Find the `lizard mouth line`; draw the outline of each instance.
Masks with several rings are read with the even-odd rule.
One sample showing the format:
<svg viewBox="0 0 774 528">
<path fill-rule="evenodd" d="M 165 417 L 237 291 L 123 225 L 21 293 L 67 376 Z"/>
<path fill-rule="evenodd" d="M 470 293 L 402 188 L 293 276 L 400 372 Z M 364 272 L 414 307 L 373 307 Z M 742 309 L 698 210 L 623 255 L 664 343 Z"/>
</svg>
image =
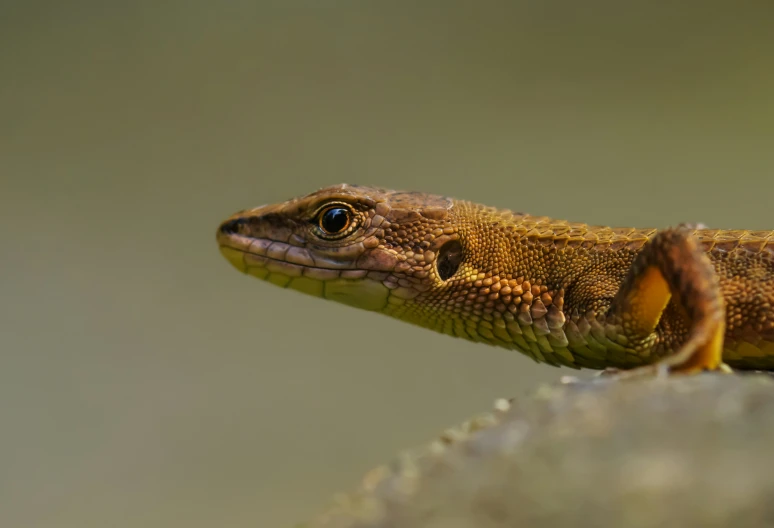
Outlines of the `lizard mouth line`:
<svg viewBox="0 0 774 528">
<path fill-rule="evenodd" d="M 295 264 L 285 260 L 274 258 L 251 251 L 231 246 L 227 244 L 220 244 L 220 248 L 239 252 L 246 256 L 249 255 L 262 260 L 292 265 L 307 269 L 330 271 L 360 271 L 354 268 L 342 268 L 324 267 L 308 265 L 303 265 Z M 245 262 L 246 268 L 260 267 L 264 267 L 258 264 L 258 260 L 257 259 L 255 265 L 249 265 Z"/>
<path fill-rule="evenodd" d="M 326 262 L 312 256 L 309 251 L 303 248 L 275 240 L 229 235 L 218 240 L 220 249 L 223 254 L 232 265 L 244 273 L 255 274 L 254 270 L 265 270 L 271 274 L 280 274 L 292 278 L 303 276 L 318 280 L 326 280 L 339 278 L 348 279 L 362 279 L 368 274 L 368 270 L 351 267 L 345 267 L 346 263 L 336 263 L 330 266 L 323 266 Z M 287 258 L 276 258 L 281 255 L 285 255 L 295 248 L 294 261 Z M 260 248 L 257 252 L 255 248 Z"/>
</svg>

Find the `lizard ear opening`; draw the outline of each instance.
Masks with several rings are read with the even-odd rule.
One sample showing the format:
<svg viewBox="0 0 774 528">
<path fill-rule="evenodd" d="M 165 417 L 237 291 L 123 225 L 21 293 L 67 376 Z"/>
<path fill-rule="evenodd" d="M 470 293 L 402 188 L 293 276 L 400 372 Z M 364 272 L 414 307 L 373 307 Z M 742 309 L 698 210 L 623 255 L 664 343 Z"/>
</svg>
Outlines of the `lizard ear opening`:
<svg viewBox="0 0 774 528">
<path fill-rule="evenodd" d="M 462 261 L 463 255 L 462 246 L 458 240 L 453 240 L 446 243 L 440 248 L 436 262 L 437 273 L 441 280 L 446 281 L 456 273 Z"/>
</svg>

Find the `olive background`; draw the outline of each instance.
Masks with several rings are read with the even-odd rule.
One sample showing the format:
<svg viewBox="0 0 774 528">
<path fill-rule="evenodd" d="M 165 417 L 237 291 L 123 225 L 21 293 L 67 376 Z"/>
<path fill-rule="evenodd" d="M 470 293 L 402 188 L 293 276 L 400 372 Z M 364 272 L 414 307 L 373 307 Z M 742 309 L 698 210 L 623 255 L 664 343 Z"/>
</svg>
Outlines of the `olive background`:
<svg viewBox="0 0 774 528">
<path fill-rule="evenodd" d="M 49 2 L 0 2 L 0 510 L 0 526 L 11 528 L 289 526 L 318 512 L 338 490 L 352 489 L 367 470 L 505 397 L 525 395 L 539 385 L 576 372 L 537 364 L 519 354 L 442 336 L 388 318 L 286 291 L 235 272 L 216 250 L 215 228 L 231 212 L 345 182 L 438 193 L 508 208 L 592 223 L 662 227 L 686 221 L 726 228 L 773 229 L 774 146 L 774 10 L 769 2 L 459 1 L 267 1 Z"/>
</svg>

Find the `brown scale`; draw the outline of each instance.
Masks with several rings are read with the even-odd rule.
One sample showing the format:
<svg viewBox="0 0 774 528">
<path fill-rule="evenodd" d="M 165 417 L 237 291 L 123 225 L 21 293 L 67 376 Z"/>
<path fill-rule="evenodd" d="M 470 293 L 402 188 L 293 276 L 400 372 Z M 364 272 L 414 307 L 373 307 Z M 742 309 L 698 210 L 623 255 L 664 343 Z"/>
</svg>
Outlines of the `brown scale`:
<svg viewBox="0 0 774 528">
<path fill-rule="evenodd" d="M 354 277 L 346 295 L 365 296 L 374 293 L 373 281 L 390 288 L 385 302 L 378 311 L 440 332 L 521 351 L 537 360 L 556 365 L 629 368 L 661 361 L 670 367 L 689 371 L 722 367 L 721 359 L 736 369 L 774 369 L 774 233 L 767 231 L 731 231 L 685 228 L 663 230 L 594 226 L 504 211 L 441 196 L 341 185 L 290 201 L 237 213 L 221 226 L 218 237 L 221 246 L 250 253 L 270 241 L 292 244 L 319 267 L 346 268 L 367 274 L 337 274 L 341 278 Z M 339 202 L 351 208 L 350 222 L 341 238 L 321 232 L 320 210 Z M 268 281 L 288 285 L 274 276 L 284 268 L 275 264 Z M 310 276 L 321 277 L 336 271 L 310 271 Z M 325 291 L 318 287 L 306 293 Z"/>
</svg>

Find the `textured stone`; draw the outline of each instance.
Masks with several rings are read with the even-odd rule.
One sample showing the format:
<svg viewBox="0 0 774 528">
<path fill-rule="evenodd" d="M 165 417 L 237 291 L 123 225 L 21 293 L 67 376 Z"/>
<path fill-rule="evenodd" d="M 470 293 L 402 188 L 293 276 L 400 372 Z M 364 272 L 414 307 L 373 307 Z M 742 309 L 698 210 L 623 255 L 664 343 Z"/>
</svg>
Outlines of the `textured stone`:
<svg viewBox="0 0 774 528">
<path fill-rule="evenodd" d="M 428 446 L 401 455 L 395 463 L 369 472 L 358 491 L 342 498 L 325 513 L 303 526 L 310 528 L 399 528 L 608 527 L 751 527 L 774 526 L 774 383 L 768 375 L 705 375 L 620 382 L 602 379 L 543 387 L 531 396 L 510 403 L 498 401 L 495 410 L 449 430 Z"/>
</svg>

